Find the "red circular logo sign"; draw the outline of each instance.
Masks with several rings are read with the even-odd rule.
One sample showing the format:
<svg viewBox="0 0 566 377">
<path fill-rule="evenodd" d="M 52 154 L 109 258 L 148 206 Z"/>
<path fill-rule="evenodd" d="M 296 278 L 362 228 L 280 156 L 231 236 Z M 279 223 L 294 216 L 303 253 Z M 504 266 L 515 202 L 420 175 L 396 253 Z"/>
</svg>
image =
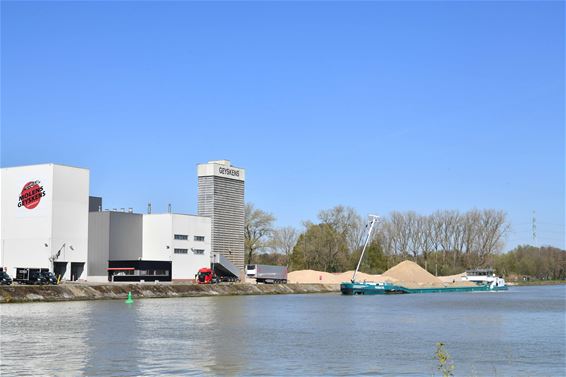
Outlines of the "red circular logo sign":
<svg viewBox="0 0 566 377">
<path fill-rule="evenodd" d="M 28 209 L 32 209 L 37 207 L 45 193 L 42 186 L 40 185 L 40 181 L 30 181 L 24 185 L 20 195 L 18 206 L 19 207 L 23 206 Z"/>
</svg>

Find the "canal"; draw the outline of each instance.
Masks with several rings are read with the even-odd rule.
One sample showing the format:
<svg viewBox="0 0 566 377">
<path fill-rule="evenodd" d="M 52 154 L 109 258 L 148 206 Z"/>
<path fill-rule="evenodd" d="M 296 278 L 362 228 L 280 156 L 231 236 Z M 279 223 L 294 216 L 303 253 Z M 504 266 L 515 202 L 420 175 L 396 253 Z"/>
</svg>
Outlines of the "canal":
<svg viewBox="0 0 566 377">
<path fill-rule="evenodd" d="M 136 300 L 131 306 L 121 301 L 94 301 L 0 305 L 0 370 L 2 375 L 67 375 L 110 376 L 171 375 L 401 375 L 409 376 L 440 375 L 435 358 L 436 342 L 443 342 L 455 368 L 454 375 L 541 376 L 563 376 L 565 369 L 565 286 L 540 286 L 536 287 L 514 287 L 506 292 L 489 293 L 485 292 L 382 296 L 345 296 L 330 294 L 217 297 Z"/>
</svg>

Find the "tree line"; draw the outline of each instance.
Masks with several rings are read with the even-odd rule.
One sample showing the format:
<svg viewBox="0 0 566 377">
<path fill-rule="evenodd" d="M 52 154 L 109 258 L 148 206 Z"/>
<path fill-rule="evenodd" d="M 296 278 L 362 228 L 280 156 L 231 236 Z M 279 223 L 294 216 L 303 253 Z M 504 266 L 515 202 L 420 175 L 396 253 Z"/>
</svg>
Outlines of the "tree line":
<svg viewBox="0 0 566 377">
<path fill-rule="evenodd" d="M 550 246 L 536 247 L 528 245 L 521 245 L 507 253 L 496 256 L 494 266 L 498 272 L 511 277 L 517 280 L 521 280 L 525 278 L 532 278 L 542 280 L 566 280 L 566 251 Z"/>
<path fill-rule="evenodd" d="M 552 248 L 535 253 L 530 249 L 522 249 L 501 255 L 510 226 L 505 212 L 493 209 L 474 209 L 463 213 L 455 210 L 441 210 L 428 215 L 417 214 L 413 211 L 401 212 L 395 211 L 380 219 L 361 265 L 361 270 L 370 273 L 380 273 L 405 259 L 413 260 L 433 274 L 448 275 L 461 272 L 465 269 L 483 267 L 495 267 L 500 273 L 535 276 L 564 276 L 564 251 Z M 287 265 L 290 270 L 310 269 L 331 272 L 339 272 L 354 269 L 358 261 L 367 229 L 367 221 L 351 207 L 339 206 L 318 212 L 317 222 L 305 221 L 302 232 L 292 227 L 277 228 L 273 226 L 275 216 L 248 203 L 246 207 L 245 239 L 246 263 Z M 556 266 L 561 263 L 562 269 Z"/>
</svg>

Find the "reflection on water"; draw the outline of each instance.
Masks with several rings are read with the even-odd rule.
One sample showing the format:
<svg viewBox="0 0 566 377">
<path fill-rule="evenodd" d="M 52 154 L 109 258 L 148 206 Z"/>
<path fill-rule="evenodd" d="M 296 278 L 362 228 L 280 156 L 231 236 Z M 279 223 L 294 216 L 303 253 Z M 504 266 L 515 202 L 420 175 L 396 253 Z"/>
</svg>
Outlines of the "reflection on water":
<svg viewBox="0 0 566 377">
<path fill-rule="evenodd" d="M 90 302 L 74 302 L 57 305 L 49 304 L 28 304 L 0 305 L 0 349 L 1 375 L 71 375 L 80 370 L 87 361 L 87 353 L 89 348 L 87 331 L 90 318 L 84 315 L 75 315 L 89 311 Z"/>
<path fill-rule="evenodd" d="M 217 305 L 211 304 L 214 309 L 212 313 L 215 331 L 211 346 L 211 350 L 214 362 L 208 364 L 207 367 L 215 374 L 240 374 L 244 372 L 245 366 L 249 364 L 250 351 L 247 346 L 247 339 L 250 334 L 246 334 L 247 329 L 253 328 L 252 316 L 246 316 L 246 306 L 249 300 L 243 300 L 239 297 L 225 297 L 214 300 Z"/>
<path fill-rule="evenodd" d="M 467 293 L 358 297 L 344 297 L 337 294 L 191 298 L 138 300 L 132 305 L 111 301 L 0 305 L 0 357 L 2 375 L 86 375 L 90 376 L 187 375 L 400 375 L 432 375 L 436 372 L 433 358 L 436 341 L 443 341 L 455 362 L 457 375 L 562 375 L 565 369 L 565 287 L 522 287 L 499 293 Z"/>
</svg>

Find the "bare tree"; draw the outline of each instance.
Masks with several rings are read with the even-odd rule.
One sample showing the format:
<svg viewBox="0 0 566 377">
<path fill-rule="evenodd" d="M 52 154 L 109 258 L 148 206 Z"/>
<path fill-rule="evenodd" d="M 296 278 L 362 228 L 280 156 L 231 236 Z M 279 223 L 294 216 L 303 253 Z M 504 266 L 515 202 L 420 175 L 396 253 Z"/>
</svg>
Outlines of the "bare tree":
<svg viewBox="0 0 566 377">
<path fill-rule="evenodd" d="M 359 246 L 364 236 L 365 224 L 361 216 L 353 208 L 339 205 L 329 210 L 323 210 L 319 212 L 318 216 L 321 223 L 331 225 L 335 231 L 343 237 L 350 252 L 355 251 Z"/>
<path fill-rule="evenodd" d="M 256 209 L 252 203 L 246 203 L 245 210 L 245 224 L 244 228 L 245 242 L 245 247 L 247 254 L 247 263 L 253 263 L 253 259 L 254 253 L 258 250 L 268 246 L 269 238 L 273 231 L 273 223 L 275 220 L 275 216 L 260 209 Z"/>
<path fill-rule="evenodd" d="M 458 211 L 452 210 L 450 211 L 446 210 L 444 211 L 440 211 L 436 213 L 437 221 L 439 221 L 440 229 L 439 227 L 440 233 L 436 235 L 439 236 L 439 240 L 443 253 L 443 263 L 445 263 L 447 252 L 454 251 L 454 233 L 457 228 L 460 216 Z"/>
<path fill-rule="evenodd" d="M 410 240 L 410 229 L 406 225 L 406 220 L 404 214 L 395 211 L 390 214 L 390 225 L 389 229 L 393 244 L 394 254 L 398 255 L 407 259 Z"/>
<path fill-rule="evenodd" d="M 421 218 L 421 222 L 420 227 L 422 234 L 422 242 L 421 240 L 422 248 L 422 252 L 424 259 L 425 269 L 428 269 L 428 262 L 430 253 L 436 251 L 439 243 L 435 240 L 434 225 L 434 221 L 432 216 L 426 216 Z"/>
<path fill-rule="evenodd" d="M 410 211 L 403 214 L 404 220 L 404 227 L 406 228 L 407 232 L 406 232 L 408 240 L 407 245 L 407 251 L 413 255 L 414 261 L 420 253 L 421 251 L 420 215 L 419 217 L 414 211 Z"/>
<path fill-rule="evenodd" d="M 480 231 L 479 242 L 480 248 L 478 251 L 479 264 L 482 265 L 486 262 L 487 257 L 500 252 L 503 246 L 504 238 L 509 230 L 509 226 L 506 221 L 506 216 L 505 212 L 490 209 L 482 211 L 480 223 Z"/>
<path fill-rule="evenodd" d="M 481 216 L 481 211 L 474 209 L 466 213 L 463 220 L 464 224 L 463 249 L 464 256 L 467 264 L 471 266 L 475 264 L 473 260 L 476 253 L 479 247 L 479 243 L 478 238 L 480 235 L 480 230 L 479 228 Z"/>
<path fill-rule="evenodd" d="M 383 253 L 389 257 L 387 263 L 401 258 L 405 259 L 409 257 L 418 262 L 424 260 L 424 265 L 427 270 L 431 255 L 434 254 L 435 274 L 441 267 L 441 272 L 454 271 L 462 267 L 478 267 L 492 262 L 493 256 L 501 251 L 509 226 L 504 212 L 491 209 L 481 210 L 475 209 L 462 213 L 456 210 L 441 210 L 427 216 L 420 215 L 412 211 L 404 212 L 391 212 L 387 219 L 383 219 L 376 233 L 376 238 Z M 340 266 L 345 255 L 351 257 L 356 252 L 364 231 L 361 218 L 352 208 L 338 206 L 319 213 L 320 224 L 304 223 L 306 230 L 301 239 L 300 249 L 304 256 L 306 265 L 323 267 L 326 271 L 332 271 Z M 438 257 L 443 258 L 439 262 Z"/>
<path fill-rule="evenodd" d="M 409 255 L 415 260 L 422 256 L 427 269 L 430 252 L 434 253 L 435 259 L 440 252 L 442 256 L 442 266 L 446 267 L 449 263 L 454 271 L 458 265 L 465 265 L 471 267 L 483 265 L 491 260 L 491 256 L 499 252 L 503 246 L 503 241 L 508 231 L 505 212 L 490 209 L 484 210 L 474 210 L 462 214 L 455 210 L 446 210 L 438 211 L 428 216 L 419 215 L 412 211 L 406 212 L 392 212 L 382 226 L 380 230 L 380 238 L 383 249 L 387 255 L 396 255 L 406 259 Z M 451 262 L 446 261 L 447 254 L 451 256 Z M 438 267 L 438 262 L 436 258 L 435 262 Z"/>
<path fill-rule="evenodd" d="M 299 234 L 295 228 L 289 226 L 276 229 L 273 233 L 271 241 L 271 247 L 281 254 L 285 255 L 286 264 L 289 265 L 290 255 L 297 242 Z"/>
</svg>

